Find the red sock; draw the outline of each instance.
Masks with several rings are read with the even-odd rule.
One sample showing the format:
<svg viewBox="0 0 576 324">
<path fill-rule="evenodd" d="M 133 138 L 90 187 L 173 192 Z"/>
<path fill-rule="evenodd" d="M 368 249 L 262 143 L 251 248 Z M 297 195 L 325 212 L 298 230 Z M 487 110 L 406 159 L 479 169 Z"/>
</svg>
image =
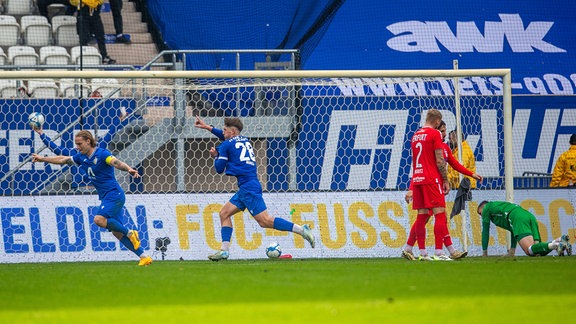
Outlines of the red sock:
<svg viewBox="0 0 576 324">
<path fill-rule="evenodd" d="M 446 246 L 447 247 L 452 245 L 453 243 L 451 239 L 451 237 L 449 233 L 447 233 L 444 237 L 444 246 Z"/>
<path fill-rule="evenodd" d="M 414 245 L 416 241 L 416 237 L 415 224 L 417 223 L 414 223 L 411 227 L 408 238 L 407 243 L 407 245 L 411 246 L 415 246 Z"/>
<path fill-rule="evenodd" d="M 434 227 L 435 243 L 435 249 L 438 250 L 442 250 L 444 244 L 444 240 L 447 235 L 449 238 L 449 232 L 447 226 L 446 212 L 442 212 L 440 213 L 434 215 L 435 219 Z"/>
<path fill-rule="evenodd" d="M 425 242 L 426 238 L 426 227 L 425 227 L 428 220 L 429 216 L 428 214 L 418 214 L 415 222 L 413 226 L 415 231 L 416 239 L 418 246 L 421 250 L 426 248 Z"/>
<path fill-rule="evenodd" d="M 413 247 L 416 241 L 416 235 L 415 224 L 417 223 L 414 223 L 411 228 L 409 234 L 407 242 L 407 246 L 408 245 Z M 426 220 L 426 224 L 428 221 L 429 217 L 433 215 L 432 211 L 430 208 L 428 215 L 429 216 Z M 426 236 L 426 234 L 424 231 L 424 236 Z"/>
</svg>

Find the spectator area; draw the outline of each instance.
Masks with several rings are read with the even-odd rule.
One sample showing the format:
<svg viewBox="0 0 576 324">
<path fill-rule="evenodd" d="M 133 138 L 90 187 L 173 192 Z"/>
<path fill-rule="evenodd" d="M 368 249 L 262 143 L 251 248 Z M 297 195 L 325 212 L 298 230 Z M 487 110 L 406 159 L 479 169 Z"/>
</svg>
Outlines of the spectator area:
<svg viewBox="0 0 576 324">
<path fill-rule="evenodd" d="M 37 60 L 36 64 L 44 64 L 41 58 L 42 47 L 53 46 L 65 47 L 67 53 L 72 57 L 72 48 L 79 45 L 79 40 L 76 30 L 76 17 L 64 15 L 63 5 L 49 5 L 49 18 L 40 15 L 35 0 L 0 0 L 0 65 L 15 65 L 30 64 Z M 122 15 L 125 34 L 131 39 L 132 44 L 114 44 L 114 37 L 115 33 L 112 14 L 109 9 L 109 4 L 105 2 L 101 14 L 107 40 L 107 48 L 109 55 L 116 60 L 118 64 L 140 66 L 147 63 L 159 53 L 148 30 L 147 24 L 142 21 L 142 14 L 136 10 L 135 3 L 125 0 L 123 4 Z M 35 55 L 27 48 L 25 50 L 28 56 L 25 60 L 21 57 L 15 61 L 11 60 L 9 55 L 10 49 L 15 46 L 24 46 L 33 48 Z M 76 64 L 70 60 L 69 64 Z M 96 47 L 95 43 L 89 45 Z M 48 64 L 52 64 L 50 59 Z"/>
</svg>

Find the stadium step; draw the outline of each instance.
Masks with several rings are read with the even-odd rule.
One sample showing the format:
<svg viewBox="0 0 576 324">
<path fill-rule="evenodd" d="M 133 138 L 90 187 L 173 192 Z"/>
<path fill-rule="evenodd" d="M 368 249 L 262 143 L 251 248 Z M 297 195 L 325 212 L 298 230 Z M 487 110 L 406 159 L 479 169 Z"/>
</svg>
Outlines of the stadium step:
<svg viewBox="0 0 576 324">
<path fill-rule="evenodd" d="M 131 44 L 107 44 L 107 49 L 110 57 L 114 58 L 118 64 L 126 64 L 140 66 L 145 64 L 158 55 L 158 50 L 148 29 L 148 25 L 142 21 L 142 13 L 137 10 L 134 2 L 124 1 L 122 10 L 123 26 L 123 32 L 130 35 Z M 115 34 L 112 12 L 102 12 L 101 16 L 104 27 L 105 33 L 111 35 Z"/>
<path fill-rule="evenodd" d="M 147 63 L 159 53 L 154 43 L 148 43 L 142 44 L 134 43 L 129 45 L 121 44 L 107 44 L 107 49 L 109 56 L 117 60 L 117 64 L 129 64 L 137 66 L 141 66 Z"/>
<path fill-rule="evenodd" d="M 146 44 L 153 43 L 152 37 L 150 33 L 126 33 L 129 34 L 132 44 Z"/>
<path fill-rule="evenodd" d="M 135 33 L 148 33 L 148 28 L 146 23 L 138 21 L 127 23 L 125 20 L 123 27 L 123 32 L 128 34 Z M 102 20 L 104 27 L 105 32 L 108 34 L 114 34 L 115 31 L 111 15 L 106 15 L 102 14 Z"/>
</svg>

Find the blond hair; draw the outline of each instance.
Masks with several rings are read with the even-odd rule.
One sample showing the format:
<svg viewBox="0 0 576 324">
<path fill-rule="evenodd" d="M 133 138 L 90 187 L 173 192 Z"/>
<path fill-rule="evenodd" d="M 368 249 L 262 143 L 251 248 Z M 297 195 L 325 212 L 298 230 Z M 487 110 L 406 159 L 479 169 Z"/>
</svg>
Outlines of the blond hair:
<svg viewBox="0 0 576 324">
<path fill-rule="evenodd" d="M 442 113 L 437 109 L 431 108 L 433 109 L 428 110 L 426 117 L 426 123 L 432 123 L 438 120 L 442 120 Z"/>
<path fill-rule="evenodd" d="M 93 135 L 89 131 L 85 130 L 82 130 L 76 134 L 75 137 L 80 137 L 86 140 L 90 141 L 91 148 L 92 147 L 96 147 L 96 141 Z"/>
</svg>

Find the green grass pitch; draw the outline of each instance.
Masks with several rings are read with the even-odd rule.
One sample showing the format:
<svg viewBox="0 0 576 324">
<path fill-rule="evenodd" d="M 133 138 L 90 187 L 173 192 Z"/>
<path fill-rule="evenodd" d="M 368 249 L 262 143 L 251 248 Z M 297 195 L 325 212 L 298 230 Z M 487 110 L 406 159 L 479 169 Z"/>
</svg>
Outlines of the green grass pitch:
<svg viewBox="0 0 576 324">
<path fill-rule="evenodd" d="M 114 323 L 366 323 L 449 323 L 572 322 L 576 313 L 576 257 L 546 257 L 487 258 L 469 258 L 452 262 L 410 262 L 399 258 L 377 259 L 351 259 L 231 260 L 218 262 L 202 261 L 155 261 L 150 267 L 138 267 L 135 262 L 99 262 L 31 264 L 0 264 L 0 323 L 60 323 L 64 322 L 85 323 L 99 322 Z"/>
</svg>

